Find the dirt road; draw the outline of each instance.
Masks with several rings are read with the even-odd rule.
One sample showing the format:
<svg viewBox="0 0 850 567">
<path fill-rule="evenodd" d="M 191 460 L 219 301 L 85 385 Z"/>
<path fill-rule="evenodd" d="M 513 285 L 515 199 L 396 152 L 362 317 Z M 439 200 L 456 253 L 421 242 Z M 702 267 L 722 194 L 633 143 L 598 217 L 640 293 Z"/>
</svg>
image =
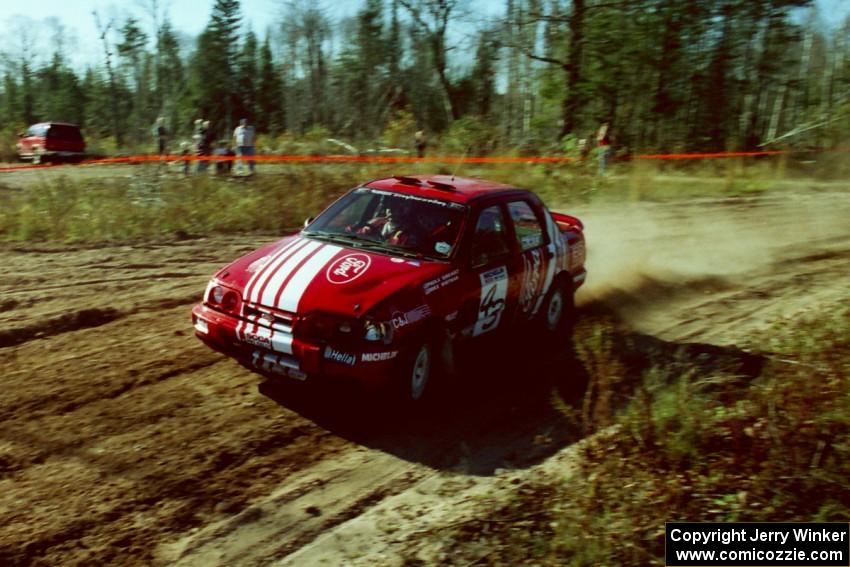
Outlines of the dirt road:
<svg viewBox="0 0 850 567">
<path fill-rule="evenodd" d="M 580 403 L 584 375 L 595 370 L 577 358 L 573 345 L 525 346 L 468 360 L 465 380 L 421 415 L 401 416 L 336 393 L 271 384 L 203 346 L 192 336 L 189 312 L 213 270 L 264 240 L 243 236 L 92 249 L 49 246 L 7 246 L 0 251 L 0 263 L 12 270 L 0 283 L 0 558 L 3 565 L 179 564 L 184 565 L 343 564 L 400 565 L 410 559 L 449 563 L 432 547 L 434 530 L 474 511 L 513 482 L 564 456 L 582 435 L 558 408 Z M 573 210 L 587 222 L 591 279 L 579 298 L 586 326 L 603 311 L 619 318 L 632 355 L 659 356 L 689 348 L 710 364 L 741 363 L 739 347 L 758 349 L 750 340 L 751 331 L 848 299 L 850 261 L 850 201 L 847 193 L 804 193 L 771 197 Z"/>
</svg>

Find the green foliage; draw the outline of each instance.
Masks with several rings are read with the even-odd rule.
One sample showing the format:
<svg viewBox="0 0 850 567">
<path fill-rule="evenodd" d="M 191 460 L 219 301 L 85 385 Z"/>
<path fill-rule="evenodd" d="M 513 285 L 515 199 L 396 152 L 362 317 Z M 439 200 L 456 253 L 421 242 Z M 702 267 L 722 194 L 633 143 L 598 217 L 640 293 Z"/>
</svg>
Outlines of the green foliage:
<svg viewBox="0 0 850 567">
<path fill-rule="evenodd" d="M 453 155 L 486 155 L 493 149 L 498 136 L 496 129 L 485 119 L 468 115 L 454 122 L 444 136 L 442 140 L 442 150 Z"/>
<path fill-rule="evenodd" d="M 0 131 L 0 163 L 7 162 L 14 162 L 18 159 L 17 154 L 16 143 L 18 139 L 18 133 L 23 132 L 26 127 L 21 124 L 12 124 L 5 125 Z"/>
<path fill-rule="evenodd" d="M 664 551 L 664 522 L 672 520 L 702 522 L 759 521 L 848 521 L 850 517 L 850 327 L 850 307 L 845 306 L 792 321 L 784 320 L 752 338 L 753 345 L 781 352 L 790 359 L 770 358 L 752 380 L 721 370 L 706 371 L 704 361 L 696 368 L 682 370 L 683 352 L 672 360 L 649 367 L 636 382 L 630 382 L 622 351 L 611 347 L 617 332 L 604 318 L 581 322 L 575 338 L 577 353 L 591 376 L 581 413 L 566 412 L 571 421 L 585 425 L 585 432 L 599 432 L 582 443 L 572 471 L 562 480 L 543 480 L 518 486 L 515 498 L 488 517 L 520 518 L 502 528 L 484 520 L 466 523 L 452 534 L 454 556 L 462 558 L 485 533 L 489 557 L 503 558 L 503 564 L 515 564 L 508 558 L 533 555 L 536 565 L 648 565 L 662 562 Z M 628 400 L 621 411 L 604 399 Z"/>
<path fill-rule="evenodd" d="M 173 138 L 190 136 L 194 118 L 208 118 L 222 135 L 242 117 L 252 118 L 259 133 L 276 134 L 286 130 L 300 136 L 315 126 L 326 128 L 332 136 L 360 144 L 376 140 L 399 112 L 407 112 L 434 138 L 446 133 L 449 147 L 498 148 L 521 155 L 560 152 L 563 135 L 591 139 L 602 120 L 611 121 L 615 148 L 622 152 L 754 148 L 777 139 L 797 147 L 825 147 L 844 143 L 850 66 L 839 64 L 848 54 L 839 29 L 828 33 L 818 29 L 816 17 L 794 18 L 795 10 L 811 5 L 811 0 L 771 2 L 658 0 L 607 4 L 511 2 L 504 20 L 488 22 L 465 47 L 447 44 L 460 2 L 364 0 L 355 16 L 341 19 L 307 3 L 290 2 L 261 45 L 251 30 L 242 31 L 239 0 L 212 0 L 212 15 L 190 53 L 184 53 L 173 28 L 167 20 L 150 29 L 132 17 L 120 24 L 118 38 L 108 37 L 108 47 L 117 57 L 108 82 L 104 68 L 70 69 L 59 46 L 41 63 L 10 57 L 0 90 L 0 113 L 6 122 L 30 124 L 41 119 L 77 122 L 94 138 L 112 134 L 121 140 L 119 151 L 151 146 L 149 127 L 160 114 Z M 470 120 L 487 122 L 489 144 L 470 131 Z M 496 88 L 500 73 L 508 79 L 504 89 Z M 330 45 L 339 46 L 332 61 Z"/>
<path fill-rule="evenodd" d="M 3 190 L 5 200 L 0 208 L 0 240 L 75 240 L 91 242 L 166 237 L 176 231 L 200 235 L 221 232 L 252 232 L 297 227 L 302 220 L 326 206 L 335 195 L 360 181 L 402 173 L 450 172 L 461 176 L 491 179 L 532 189 L 553 209 L 592 201 L 616 203 L 633 200 L 667 201 L 719 195 L 745 195 L 755 191 L 783 192 L 799 185 L 776 177 L 771 168 L 727 163 L 729 181 L 718 179 L 715 167 L 683 173 L 657 171 L 653 165 L 644 162 L 617 165 L 617 175 L 600 179 L 595 175 L 595 160 L 552 165 L 504 164 L 463 164 L 440 169 L 429 163 L 400 165 L 344 164 L 259 164 L 259 176 L 240 185 L 226 177 L 206 176 L 183 178 L 179 161 L 162 170 L 155 164 L 119 167 L 116 177 L 92 175 L 86 166 L 49 173 L 57 174 L 33 178 L 26 191 L 19 189 Z M 307 138 L 297 138 L 285 133 L 275 137 L 259 136 L 257 145 L 267 151 L 303 155 L 339 153 L 340 148 L 327 142 L 328 130 L 313 128 Z M 92 151 L 115 152 L 114 139 L 89 140 Z M 3 136 L 0 143 L 7 143 L 12 160 L 15 136 Z M 405 147 L 405 126 L 398 127 L 400 146 Z M 411 116 L 400 115 L 397 124 L 412 125 Z M 278 208 L 270 215 L 269 202 Z"/>
<path fill-rule="evenodd" d="M 413 115 L 408 111 L 403 110 L 396 113 L 388 123 L 382 136 L 383 143 L 390 147 L 399 148 L 412 148 L 414 135 L 418 129 Z"/>
<path fill-rule="evenodd" d="M 272 54 L 269 38 L 267 36 L 260 49 L 259 73 L 256 93 L 257 101 L 256 110 L 247 106 L 246 111 L 255 111 L 255 123 L 258 131 L 275 133 L 283 129 L 285 123 L 284 100 L 284 91 L 279 69 L 275 65 Z"/>
</svg>

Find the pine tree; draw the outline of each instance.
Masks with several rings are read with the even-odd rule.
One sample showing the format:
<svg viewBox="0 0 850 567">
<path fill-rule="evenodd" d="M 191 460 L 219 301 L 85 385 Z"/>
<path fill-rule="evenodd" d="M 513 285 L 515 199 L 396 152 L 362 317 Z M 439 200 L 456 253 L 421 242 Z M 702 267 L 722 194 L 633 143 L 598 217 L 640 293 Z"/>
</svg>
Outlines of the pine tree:
<svg viewBox="0 0 850 567">
<path fill-rule="evenodd" d="M 257 40 L 254 32 L 250 31 L 245 36 L 242 49 L 237 58 L 236 73 L 236 100 L 234 106 L 234 121 L 243 118 L 247 118 L 253 122 L 256 111 L 256 85 L 258 69 L 257 46 Z"/>
<path fill-rule="evenodd" d="M 23 121 L 22 119 L 19 98 L 18 86 L 12 74 L 8 70 L 4 76 L 3 87 L 3 110 L 4 122 L 7 124 L 17 124 Z"/>
<path fill-rule="evenodd" d="M 357 17 L 356 49 L 353 55 L 355 59 L 353 69 L 355 76 L 353 83 L 355 104 L 353 109 L 358 117 L 356 130 L 358 134 L 373 138 L 380 129 L 379 119 L 386 101 L 384 95 L 385 75 L 384 77 L 386 59 L 383 38 L 383 6 L 381 0 L 367 0 Z"/>
<path fill-rule="evenodd" d="M 276 132 L 284 128 L 285 122 L 283 111 L 285 107 L 283 100 L 284 93 L 280 74 L 274 63 L 268 34 L 260 49 L 260 60 L 256 94 L 257 106 L 256 128 L 259 132 Z"/>
<path fill-rule="evenodd" d="M 194 62 L 194 77 L 193 83 L 194 97 L 205 118 L 212 120 L 214 129 L 230 131 L 235 120 L 237 86 L 236 81 L 236 72 L 238 49 L 238 32 L 241 19 L 239 0 L 216 0 L 213 6 L 210 22 L 198 39 Z"/>
<path fill-rule="evenodd" d="M 159 113 L 167 117 L 169 128 L 172 132 L 180 130 L 180 125 L 187 129 L 189 121 L 193 119 L 194 109 L 182 108 L 183 99 L 185 92 L 184 63 L 180 57 L 178 40 L 169 21 L 165 20 L 160 29 L 158 44 L 158 56 L 156 62 L 156 101 L 155 105 Z"/>
</svg>

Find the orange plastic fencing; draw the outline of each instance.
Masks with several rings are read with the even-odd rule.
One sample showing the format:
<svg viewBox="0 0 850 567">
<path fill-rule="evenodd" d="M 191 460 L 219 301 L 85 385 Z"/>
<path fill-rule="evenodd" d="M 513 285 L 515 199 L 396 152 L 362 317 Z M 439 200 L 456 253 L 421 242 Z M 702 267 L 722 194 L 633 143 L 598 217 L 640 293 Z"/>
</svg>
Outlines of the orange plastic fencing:
<svg viewBox="0 0 850 567">
<path fill-rule="evenodd" d="M 438 156 L 416 157 L 412 156 L 348 155 L 259 155 L 248 157 L 237 156 L 163 155 L 137 155 L 131 156 L 85 160 L 78 163 L 82 165 L 136 164 L 149 162 L 222 161 L 239 161 L 305 163 L 382 163 L 387 164 L 398 163 L 402 164 L 423 163 L 456 164 L 516 164 L 581 162 L 591 158 L 582 158 L 562 156 Z M 685 160 L 772 156 L 802 152 L 786 150 L 762 150 L 764 151 L 675 153 L 655 154 L 640 154 L 612 157 L 616 161 L 631 160 Z M 70 164 L 8 165 L 0 167 L 0 172 L 53 168 L 66 166 Z M 850 152 L 850 147 L 830 150 L 810 150 L 805 153 L 828 152 Z"/>
</svg>

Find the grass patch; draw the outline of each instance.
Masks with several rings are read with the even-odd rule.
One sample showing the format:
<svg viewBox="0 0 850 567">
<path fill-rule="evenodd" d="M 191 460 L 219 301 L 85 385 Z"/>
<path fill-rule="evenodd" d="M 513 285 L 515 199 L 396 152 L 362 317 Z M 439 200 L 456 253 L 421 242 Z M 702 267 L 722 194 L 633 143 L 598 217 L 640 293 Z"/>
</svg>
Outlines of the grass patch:
<svg viewBox="0 0 850 567">
<path fill-rule="evenodd" d="M 453 558 L 475 557 L 478 564 L 597 565 L 636 565 L 663 564 L 664 521 L 849 521 L 850 512 L 850 307 L 791 323 L 784 321 L 751 341 L 773 352 L 758 377 L 750 380 L 724 372 L 684 371 L 657 364 L 644 371 L 630 399 L 612 418 L 611 405 L 596 401 L 571 410 L 570 417 L 603 425 L 618 424 L 589 439 L 581 452 L 576 472 L 563 482 L 539 480 L 523 484 L 512 499 L 480 521 L 466 523 L 450 537 Z M 576 350 L 588 369 L 603 378 L 592 378 L 586 396 L 604 401 L 609 384 L 622 389 L 625 369 L 604 337 L 612 329 L 598 326 L 578 331 Z M 516 518 L 515 522 L 494 522 L 493 518 Z"/>
<path fill-rule="evenodd" d="M 108 242 L 231 233 L 264 232 L 278 233 L 299 228 L 306 217 L 315 215 L 337 197 L 360 182 L 401 173 L 443 173 L 490 179 L 534 190 L 554 208 L 594 202 L 663 201 L 710 197 L 746 196 L 771 191 L 797 190 L 800 184 L 785 179 L 779 167 L 765 162 L 747 163 L 740 160 L 725 160 L 702 167 L 671 171 L 669 166 L 652 162 L 638 162 L 615 165 L 610 176 L 597 177 L 594 162 L 538 165 L 518 164 L 446 166 L 431 164 L 377 165 L 367 164 L 260 164 L 257 177 L 246 179 L 202 175 L 183 177 L 174 168 L 163 175 L 157 164 L 115 167 L 106 173 L 98 166 L 27 173 L 27 186 L 20 188 L 0 187 L 0 241 Z"/>
</svg>

